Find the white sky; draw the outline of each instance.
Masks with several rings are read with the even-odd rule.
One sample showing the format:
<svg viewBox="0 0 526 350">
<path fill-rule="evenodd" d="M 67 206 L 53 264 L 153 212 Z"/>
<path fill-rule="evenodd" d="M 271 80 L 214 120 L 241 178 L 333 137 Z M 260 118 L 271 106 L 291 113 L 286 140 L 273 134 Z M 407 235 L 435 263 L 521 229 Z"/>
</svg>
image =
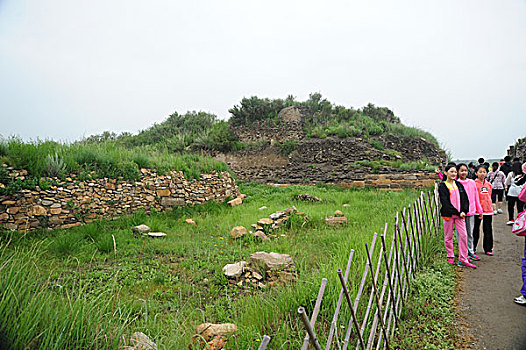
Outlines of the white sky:
<svg viewBox="0 0 526 350">
<path fill-rule="evenodd" d="M 391 108 L 405 124 L 420 127 L 433 133 L 455 158 L 502 157 L 510 143 L 526 134 L 526 0 L 521 0 L 396 0 L 298 1 L 275 0 L 201 1 L 134 1 L 0 0 L 0 134 L 7 136 L 15 134 L 27 139 L 73 140 L 106 130 L 136 132 L 164 119 L 174 111 L 203 110 L 227 119 L 229 109 L 245 96 L 285 98 L 289 93 L 304 101 L 310 92 L 320 92 L 333 103 L 359 108 L 369 102 Z"/>
</svg>

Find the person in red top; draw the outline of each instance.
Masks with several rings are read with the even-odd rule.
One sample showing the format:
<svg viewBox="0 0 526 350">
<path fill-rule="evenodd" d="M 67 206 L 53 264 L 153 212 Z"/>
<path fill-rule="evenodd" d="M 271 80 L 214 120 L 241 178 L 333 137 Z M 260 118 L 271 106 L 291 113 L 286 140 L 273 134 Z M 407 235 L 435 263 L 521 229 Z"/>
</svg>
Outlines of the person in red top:
<svg viewBox="0 0 526 350">
<path fill-rule="evenodd" d="M 478 216 L 475 216 L 475 223 L 473 233 L 473 246 L 475 251 L 480 237 L 480 224 L 482 223 L 484 238 L 483 239 L 483 248 L 486 255 L 493 256 L 493 243 L 492 220 L 493 211 L 491 193 L 492 195 L 492 185 L 486 180 L 487 170 L 483 165 L 479 165 L 476 169 L 477 180 L 475 180 L 482 210 L 482 215 Z"/>
</svg>

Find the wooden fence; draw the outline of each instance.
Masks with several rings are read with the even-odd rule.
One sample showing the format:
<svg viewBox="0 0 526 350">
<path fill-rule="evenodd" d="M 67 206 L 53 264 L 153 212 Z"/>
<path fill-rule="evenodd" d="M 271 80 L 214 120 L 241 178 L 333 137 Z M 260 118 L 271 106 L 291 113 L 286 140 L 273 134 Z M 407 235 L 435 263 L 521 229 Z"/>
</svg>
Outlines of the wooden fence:
<svg viewBox="0 0 526 350">
<path fill-rule="evenodd" d="M 379 236 L 375 233 L 370 244 L 365 243 L 366 263 L 362 277 L 357 289 L 353 289 L 349 277 L 355 251 L 351 248 L 345 272 L 341 269 L 336 270 L 341 286 L 339 298 L 336 304 L 330 328 L 324 326 L 325 334 L 316 334 L 316 320 L 322 306 L 322 302 L 327 282 L 326 278 L 322 279 L 317 298 L 310 319 L 303 307 L 298 307 L 298 314 L 306 330 L 306 333 L 301 350 L 313 349 L 320 350 L 341 349 L 345 350 L 354 348 L 364 350 L 377 349 L 391 349 L 390 342 L 407 298 L 411 282 L 419 269 L 426 242 L 430 236 L 436 235 L 440 227 L 439 205 L 437 187 L 433 191 L 426 194 L 422 192 L 418 199 L 411 205 L 397 213 L 392 236 L 389 246 L 387 241 L 388 223 L 385 224 L 384 233 Z M 270 341 L 270 337 L 264 336 L 258 350 L 266 350 Z M 353 302 L 350 290 L 357 291 Z M 323 347 L 320 335 L 326 340 Z M 369 299 L 367 304 L 361 301 Z"/>
</svg>

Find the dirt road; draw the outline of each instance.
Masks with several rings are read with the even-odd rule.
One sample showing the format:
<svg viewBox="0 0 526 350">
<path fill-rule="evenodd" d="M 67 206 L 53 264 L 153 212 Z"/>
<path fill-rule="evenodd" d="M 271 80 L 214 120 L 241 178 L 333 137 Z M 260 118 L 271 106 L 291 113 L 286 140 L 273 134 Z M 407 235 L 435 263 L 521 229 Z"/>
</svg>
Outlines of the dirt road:
<svg viewBox="0 0 526 350">
<path fill-rule="evenodd" d="M 457 296 L 459 312 L 465 316 L 473 341 L 475 349 L 508 350 L 521 350 L 526 349 L 526 307 L 515 304 L 512 299 L 520 294 L 519 290 L 522 286 L 521 271 L 521 260 L 524 249 L 524 237 L 517 237 L 511 233 L 511 227 L 506 225 L 508 215 L 505 210 L 504 214 L 494 216 L 493 226 L 494 234 L 494 257 L 485 255 L 482 249 L 482 241 L 478 245 L 478 254 L 483 259 L 475 264 L 479 267 L 475 270 L 464 269 L 460 272 L 461 276 L 459 288 L 460 292 Z"/>
</svg>

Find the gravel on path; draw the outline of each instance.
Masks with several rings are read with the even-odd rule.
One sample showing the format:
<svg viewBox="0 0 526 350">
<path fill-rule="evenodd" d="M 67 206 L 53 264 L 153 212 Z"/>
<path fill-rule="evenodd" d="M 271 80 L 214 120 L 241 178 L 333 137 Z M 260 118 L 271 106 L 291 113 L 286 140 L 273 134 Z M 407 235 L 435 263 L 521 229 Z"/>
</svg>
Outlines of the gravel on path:
<svg viewBox="0 0 526 350">
<path fill-rule="evenodd" d="M 521 266 L 524 249 L 524 237 L 516 237 L 511 231 L 511 226 L 506 225 L 508 215 L 506 211 L 493 217 L 494 249 L 495 256 L 486 256 L 482 249 L 482 242 L 479 242 L 477 254 L 481 257 L 481 261 L 475 263 L 478 268 L 474 269 L 463 268 L 460 273 L 457 301 L 457 309 L 467 323 L 474 343 L 474 349 L 509 350 L 526 350 L 526 307 L 515 304 L 513 298 L 520 295 L 520 289 L 522 285 Z"/>
</svg>

